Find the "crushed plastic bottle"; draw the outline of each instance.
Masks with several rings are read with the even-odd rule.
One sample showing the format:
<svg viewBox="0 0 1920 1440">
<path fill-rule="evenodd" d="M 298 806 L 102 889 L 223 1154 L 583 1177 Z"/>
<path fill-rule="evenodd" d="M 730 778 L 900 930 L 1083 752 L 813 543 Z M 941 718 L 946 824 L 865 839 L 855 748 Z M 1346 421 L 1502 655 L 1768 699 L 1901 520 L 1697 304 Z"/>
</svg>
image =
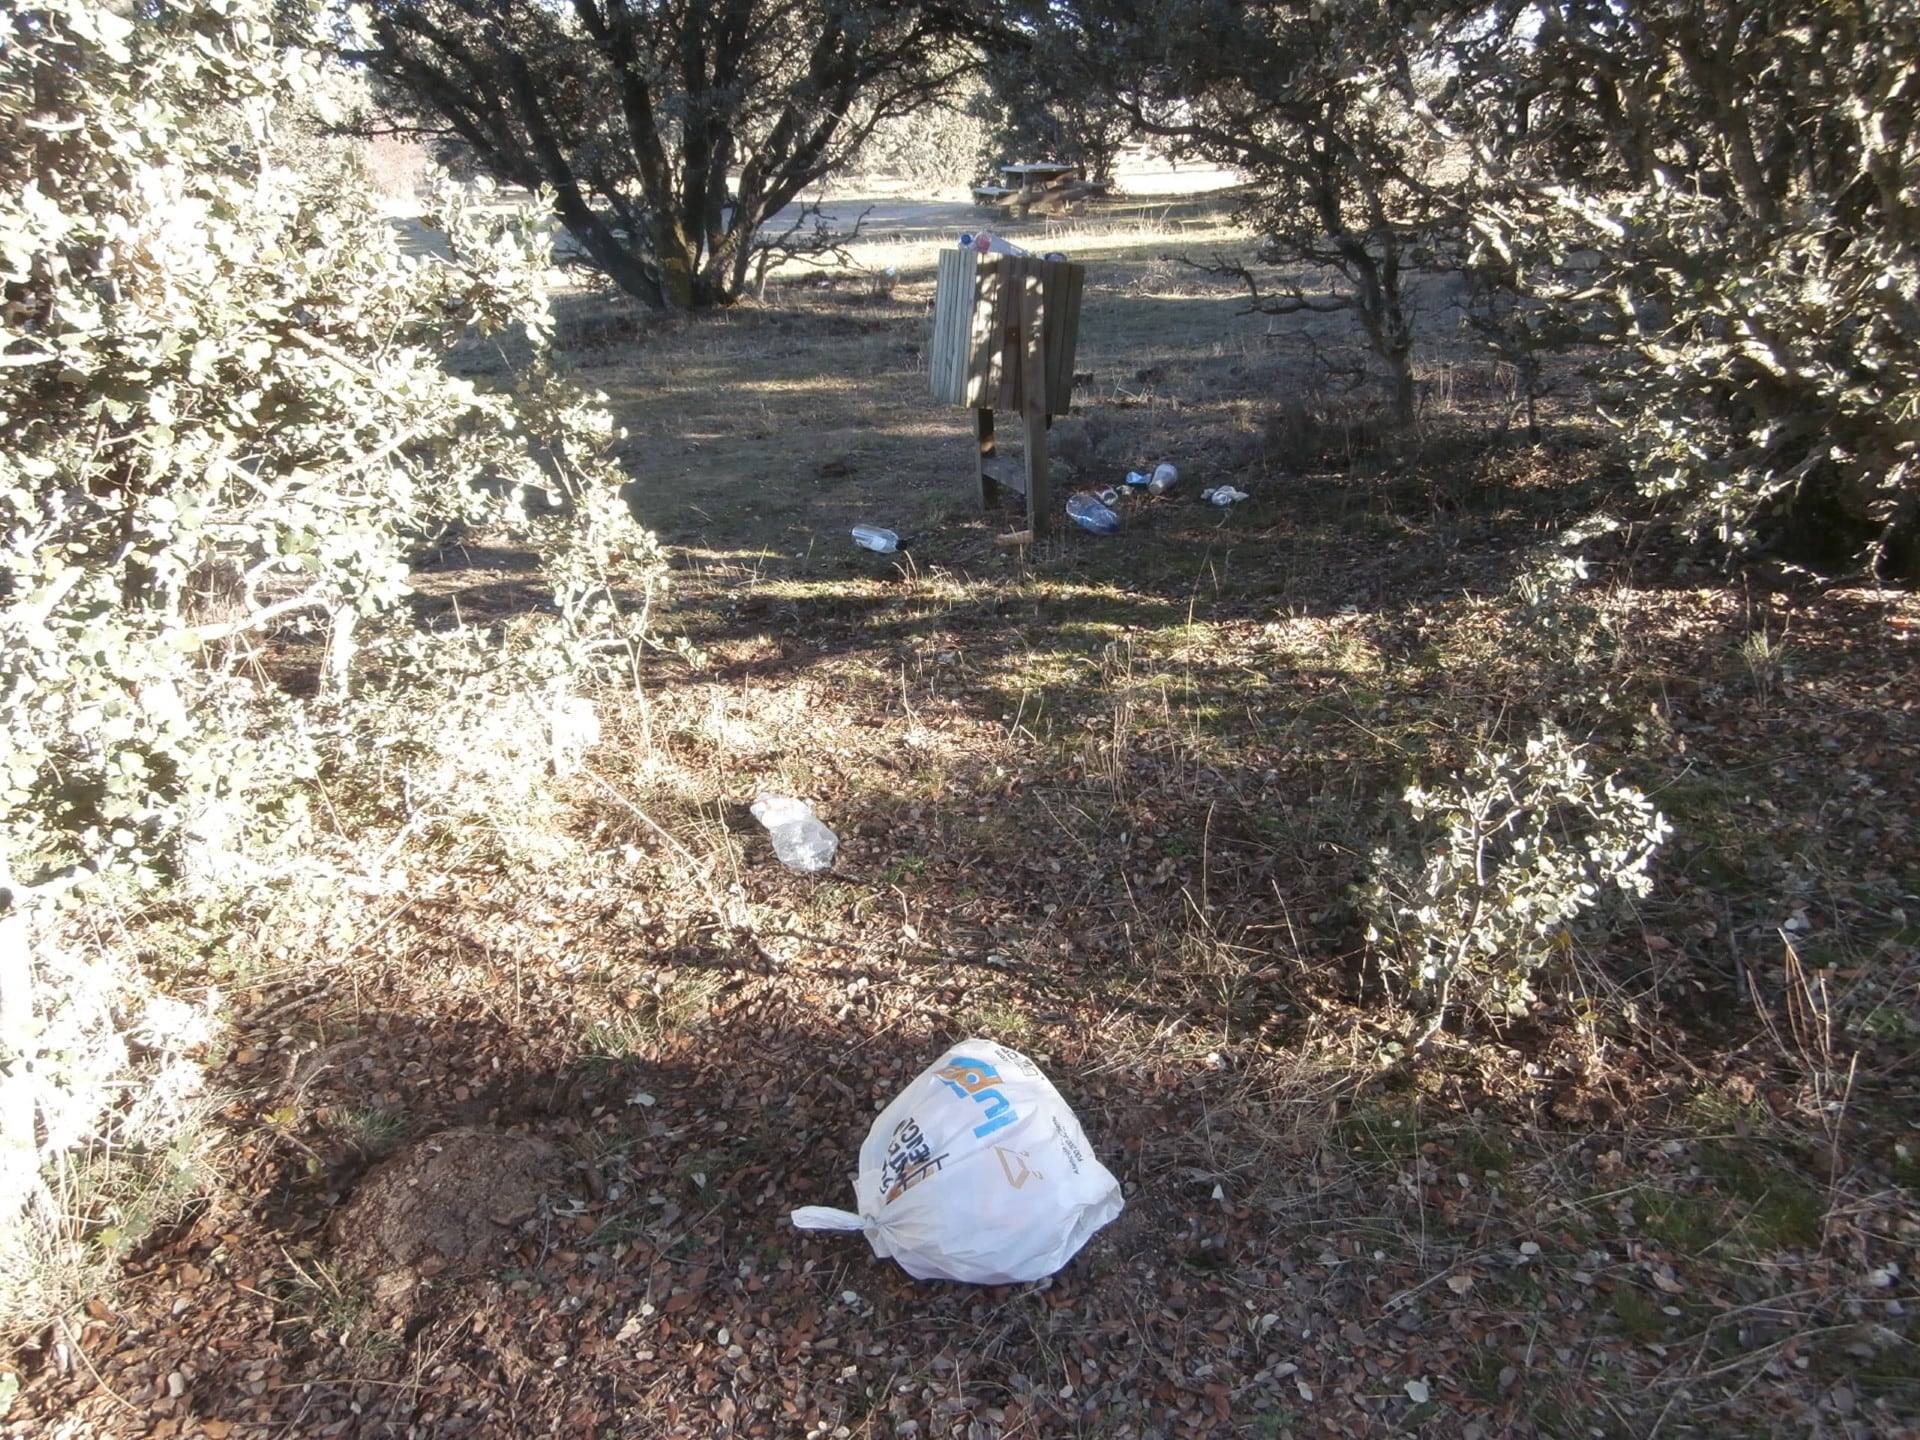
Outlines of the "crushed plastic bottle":
<svg viewBox="0 0 1920 1440">
<path fill-rule="evenodd" d="M 1250 498 L 1248 493 L 1231 486 L 1223 485 L 1203 491 L 1200 498 L 1219 506 L 1228 506 Z"/>
<path fill-rule="evenodd" d="M 1176 467 L 1170 463 L 1162 462 L 1155 467 L 1147 484 L 1148 493 L 1152 495 L 1163 494 L 1177 483 L 1179 476 Z"/>
<path fill-rule="evenodd" d="M 899 549 L 899 539 L 895 532 L 888 529 L 863 524 L 853 527 L 851 534 L 855 542 L 864 548 L 880 553 L 891 553 Z"/>
<path fill-rule="evenodd" d="M 989 232 L 980 232 L 961 236 L 961 249 L 971 249 L 980 255 L 995 254 L 1024 257 L 1029 256 L 1029 251 Z"/>
<path fill-rule="evenodd" d="M 1125 478 L 1125 482 L 1128 486 L 1141 487 L 1148 486 L 1152 477 L 1147 473 L 1136 471 L 1129 471 Z"/>
<path fill-rule="evenodd" d="M 1081 493 L 1073 495 L 1066 501 L 1066 511 L 1084 529 L 1097 534 L 1112 534 L 1117 532 L 1120 524 L 1118 515 L 1105 503 L 1095 495 Z"/>
<path fill-rule="evenodd" d="M 802 873 L 815 873 L 831 867 L 839 842 L 833 831 L 817 818 L 808 802 L 771 793 L 761 793 L 752 804 L 751 811 L 768 831 L 777 858 L 789 869 Z"/>
</svg>

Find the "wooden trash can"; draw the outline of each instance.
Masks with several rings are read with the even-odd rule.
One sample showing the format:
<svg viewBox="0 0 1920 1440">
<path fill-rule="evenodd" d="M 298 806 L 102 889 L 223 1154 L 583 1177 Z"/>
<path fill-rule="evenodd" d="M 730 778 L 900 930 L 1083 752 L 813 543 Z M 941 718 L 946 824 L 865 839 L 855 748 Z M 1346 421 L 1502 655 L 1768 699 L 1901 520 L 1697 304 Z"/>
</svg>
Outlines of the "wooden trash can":
<svg viewBox="0 0 1920 1440">
<path fill-rule="evenodd" d="M 994 508 L 1003 488 L 1025 496 L 1028 527 L 1039 537 L 1052 523 L 1045 434 L 1051 418 L 1070 409 L 1084 267 L 1068 262 L 949 249 L 939 255 L 934 329 L 929 368 L 934 399 L 973 410 L 977 475 L 983 507 Z M 1025 425 L 1025 464 L 1017 466 L 997 456 L 994 433 L 995 410 L 1018 412 Z"/>
</svg>

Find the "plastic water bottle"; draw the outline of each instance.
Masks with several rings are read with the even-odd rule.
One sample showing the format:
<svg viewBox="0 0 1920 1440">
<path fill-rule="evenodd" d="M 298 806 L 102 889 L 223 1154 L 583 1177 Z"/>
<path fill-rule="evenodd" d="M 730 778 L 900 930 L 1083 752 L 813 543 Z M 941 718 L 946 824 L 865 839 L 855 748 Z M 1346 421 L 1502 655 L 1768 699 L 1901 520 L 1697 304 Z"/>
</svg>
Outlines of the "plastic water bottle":
<svg viewBox="0 0 1920 1440">
<path fill-rule="evenodd" d="M 752 804 L 751 811 L 767 830 L 777 858 L 789 869 L 801 873 L 815 873 L 831 867 L 839 842 L 834 832 L 818 819 L 806 801 L 764 792 Z"/>
<path fill-rule="evenodd" d="M 1075 494 L 1066 501 L 1067 513 L 1082 527 L 1095 534 L 1112 534 L 1117 532 L 1120 523 L 1118 515 L 1097 497 L 1089 494 Z"/>
<path fill-rule="evenodd" d="M 865 548 L 878 553 L 892 553 L 898 549 L 898 536 L 889 529 L 864 525 L 853 526 L 851 534 L 855 542 Z"/>
<path fill-rule="evenodd" d="M 1125 478 L 1125 483 L 1130 486 L 1141 487 L 1148 485 L 1151 478 L 1149 474 L 1136 471 L 1129 471 Z"/>
<path fill-rule="evenodd" d="M 1162 494 L 1176 484 L 1179 477 L 1176 467 L 1170 463 L 1162 462 L 1155 467 L 1147 484 L 1148 494 L 1155 495 Z"/>
<path fill-rule="evenodd" d="M 1030 255 L 1027 250 L 989 232 L 979 232 L 972 237 L 972 248 L 982 256 L 990 253 L 1023 257 Z"/>
</svg>

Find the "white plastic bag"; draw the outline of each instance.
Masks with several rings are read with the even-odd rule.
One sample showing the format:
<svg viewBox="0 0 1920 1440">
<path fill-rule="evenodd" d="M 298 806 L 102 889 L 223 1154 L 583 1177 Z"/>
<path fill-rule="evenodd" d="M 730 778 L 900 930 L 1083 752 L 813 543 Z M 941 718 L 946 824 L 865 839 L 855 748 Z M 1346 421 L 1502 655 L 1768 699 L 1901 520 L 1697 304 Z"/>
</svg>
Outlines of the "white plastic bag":
<svg viewBox="0 0 1920 1440">
<path fill-rule="evenodd" d="M 863 1232 L 878 1257 L 895 1259 L 912 1277 L 987 1284 L 1026 1283 L 1053 1274 L 1124 1207 L 1118 1182 L 1096 1159 L 1074 1114 L 1035 1064 L 1017 1051 L 985 1039 L 968 1039 L 950 1048 L 879 1115 L 861 1149 L 859 1173 L 853 1177 L 859 1213 L 811 1205 L 791 1212 L 797 1228 Z"/>
</svg>

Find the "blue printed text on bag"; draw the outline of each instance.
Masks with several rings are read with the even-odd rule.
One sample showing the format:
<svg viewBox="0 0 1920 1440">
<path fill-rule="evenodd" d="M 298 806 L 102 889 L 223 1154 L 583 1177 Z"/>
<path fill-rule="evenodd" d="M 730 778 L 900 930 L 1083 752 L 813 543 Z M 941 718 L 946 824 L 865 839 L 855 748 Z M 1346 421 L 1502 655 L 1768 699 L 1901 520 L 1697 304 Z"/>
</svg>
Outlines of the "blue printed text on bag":
<svg viewBox="0 0 1920 1440">
<path fill-rule="evenodd" d="M 971 1098 L 985 1107 L 985 1122 L 973 1129 L 974 1136 L 982 1138 L 1014 1123 L 1018 1117 L 1010 1103 L 997 1087 L 1001 1079 L 997 1070 L 989 1064 L 956 1054 L 935 1074 L 959 1096 Z"/>
</svg>

